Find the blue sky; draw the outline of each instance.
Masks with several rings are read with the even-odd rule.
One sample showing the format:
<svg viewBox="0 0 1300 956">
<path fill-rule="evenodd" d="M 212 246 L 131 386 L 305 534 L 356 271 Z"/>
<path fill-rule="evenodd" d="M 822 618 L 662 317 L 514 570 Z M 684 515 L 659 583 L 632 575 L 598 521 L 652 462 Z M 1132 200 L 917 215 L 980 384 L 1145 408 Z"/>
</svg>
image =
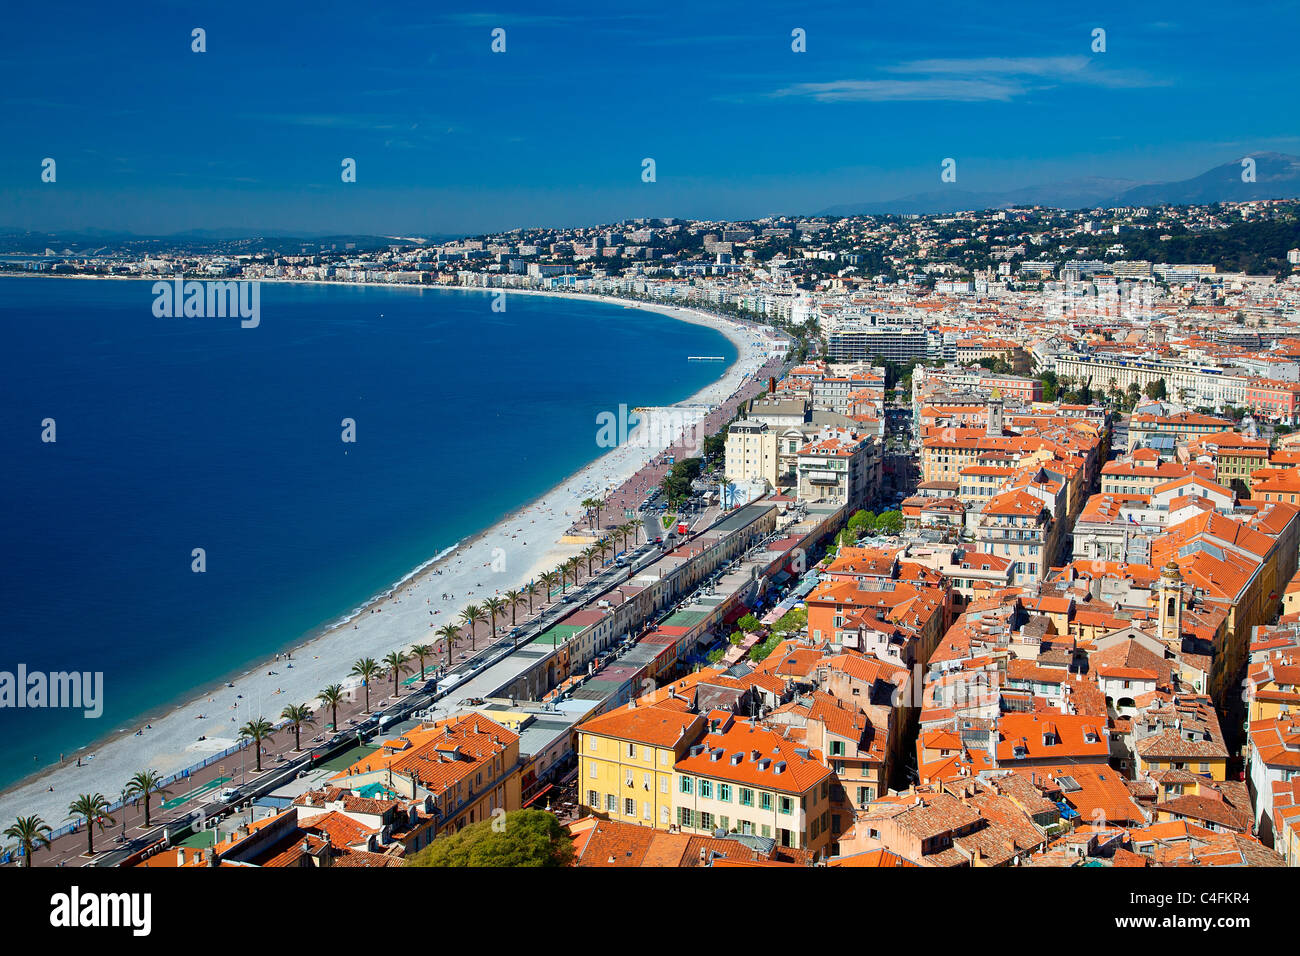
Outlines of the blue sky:
<svg viewBox="0 0 1300 956">
<path fill-rule="evenodd" d="M 114 5 L 49 3 L 10 5 L 0 52 L 0 227 L 43 230 L 94 228 L 153 234 L 195 229 L 408 235 L 611 221 L 632 216 L 752 217 L 817 211 L 833 204 L 886 199 L 938 188 L 941 159 L 956 157 L 961 189 L 980 191 L 1095 176 L 1143 181 L 1183 179 L 1256 150 L 1300 153 L 1294 60 L 1300 4 L 1252 3 L 1248 15 L 1219 3 L 819 3 L 802 12 L 783 2 L 547 4 L 364 3 L 250 4 L 230 2 Z M 340 182 L 342 158 L 357 159 L 357 183 Z M 57 160 L 57 183 L 39 182 L 44 157 Z M 193 27 L 207 30 L 207 53 L 190 52 Z M 491 30 L 506 30 L 506 53 L 491 53 Z M 1106 29 L 1107 52 L 1090 52 L 1095 27 Z M 657 182 L 640 181 L 644 157 L 656 160 Z M 791 52 L 794 28 L 806 30 L 807 53 Z"/>
</svg>

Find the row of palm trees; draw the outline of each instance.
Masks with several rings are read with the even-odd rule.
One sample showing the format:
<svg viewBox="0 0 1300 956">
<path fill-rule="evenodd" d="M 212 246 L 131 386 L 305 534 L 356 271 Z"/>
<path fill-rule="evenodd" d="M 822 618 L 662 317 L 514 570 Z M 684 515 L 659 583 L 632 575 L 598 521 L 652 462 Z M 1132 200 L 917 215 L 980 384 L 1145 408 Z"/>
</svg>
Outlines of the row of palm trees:
<svg viewBox="0 0 1300 956">
<path fill-rule="evenodd" d="M 68 805 L 68 819 L 83 821 L 86 827 L 88 856 L 94 854 L 94 835 L 96 827 L 102 832 L 117 821 L 110 813 L 110 801 L 101 793 L 82 793 Z M 30 868 L 33 852 L 51 845 L 52 828 L 38 815 L 19 818 L 4 831 L 4 837 L 14 840 L 23 853 L 23 866 Z M 145 770 L 134 775 L 120 794 L 121 806 L 134 799 L 143 800 L 144 826 L 146 830 L 151 824 L 152 797 L 170 795 L 161 773 L 155 770 Z M 257 773 L 261 771 L 261 745 L 274 739 L 275 727 L 268 719 L 259 716 L 248 721 L 238 732 L 240 740 L 249 740 L 254 744 Z M 301 729 L 314 723 L 314 713 L 307 704 L 287 705 L 280 714 L 295 735 L 295 748 L 301 750 Z M 337 695 L 332 697 L 335 705 L 344 698 L 342 686 L 334 685 L 320 695 L 323 699 L 330 691 L 337 690 Z"/>
<path fill-rule="evenodd" d="M 590 497 L 582 500 L 581 504 L 587 511 L 587 520 L 589 529 L 598 527 L 600 513 L 607 501 L 599 497 Z"/>
<path fill-rule="evenodd" d="M 599 557 L 602 562 L 615 550 L 613 539 L 619 536 L 625 549 L 629 535 L 637 543 L 641 524 L 633 521 L 620 525 L 562 564 L 517 589 L 469 605 L 462 611 L 458 622 L 444 625 L 435 632 L 445 645 L 447 666 L 451 664 L 452 647 L 464 627 L 469 627 L 472 650 L 476 649 L 476 626 L 489 622 L 493 638 L 508 611 L 512 628 L 517 624 L 518 607 L 526 603 L 531 616 L 535 598 L 543 594 L 542 604 L 550 601 L 557 583 L 563 596 L 570 584 L 576 586 L 584 562 L 588 578 L 593 574 L 593 562 Z M 392 678 L 394 696 L 398 695 L 398 680 L 418 661 L 421 681 L 425 680 L 428 661 L 436 659 L 437 648 L 428 644 L 417 644 L 404 651 L 395 650 L 379 661 L 369 657 L 356 660 L 348 675 L 361 678 L 366 713 L 370 712 L 370 690 L 372 683 L 386 675 Z M 68 818 L 85 822 L 88 854 L 94 855 L 94 831 L 115 824 L 108 799 L 101 793 L 80 794 L 68 807 Z M 23 866 L 29 868 L 34 851 L 51 846 L 52 828 L 38 815 L 17 818 L 2 834 L 23 850 Z M 152 797 L 170 795 L 159 771 L 147 770 L 135 774 L 119 796 L 122 805 L 133 799 L 143 800 L 144 828 L 150 827 Z M 253 743 L 256 772 L 261 773 L 261 745 L 273 741 L 277 729 L 267 717 L 252 718 L 238 730 L 239 739 Z M 315 723 L 315 713 L 307 703 L 286 706 L 280 716 L 295 735 L 295 749 L 301 750 L 301 729 Z M 337 709 L 348 697 L 343 685 L 335 682 L 316 695 L 322 706 L 330 708 L 331 724 L 337 730 Z M 582 502 L 598 516 L 605 502 L 594 498 Z"/>
</svg>

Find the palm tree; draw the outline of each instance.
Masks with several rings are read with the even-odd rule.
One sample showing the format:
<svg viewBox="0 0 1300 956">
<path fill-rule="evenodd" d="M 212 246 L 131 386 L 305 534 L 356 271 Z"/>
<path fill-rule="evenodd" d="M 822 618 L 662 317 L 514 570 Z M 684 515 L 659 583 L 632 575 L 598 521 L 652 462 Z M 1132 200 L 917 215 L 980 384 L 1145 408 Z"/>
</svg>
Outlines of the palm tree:
<svg viewBox="0 0 1300 956">
<path fill-rule="evenodd" d="M 518 590 L 511 590 L 505 592 L 504 599 L 511 612 L 511 627 L 517 626 L 517 608 L 523 599 L 522 593 Z"/>
<path fill-rule="evenodd" d="M 382 672 L 381 666 L 372 658 L 367 657 L 357 660 L 352 667 L 349 676 L 359 676 L 362 680 L 365 696 L 365 712 L 370 712 L 369 695 L 370 682 Z"/>
<path fill-rule="evenodd" d="M 602 538 L 596 545 L 597 552 L 599 553 L 603 562 L 615 548 L 607 538 Z"/>
<path fill-rule="evenodd" d="M 425 663 L 426 659 L 432 657 L 434 652 L 431 645 L 421 644 L 415 644 L 410 649 L 410 654 L 412 658 L 418 659 L 420 666 L 420 679 L 422 683 L 425 679 Z"/>
<path fill-rule="evenodd" d="M 606 503 L 602 498 L 596 497 L 591 499 L 591 506 L 594 510 L 595 514 L 595 526 L 599 528 L 600 513 Z"/>
<path fill-rule="evenodd" d="M 394 697 L 398 696 L 398 681 L 401 674 L 409 669 L 406 665 L 410 658 L 406 652 L 396 649 L 384 658 L 384 663 L 389 669 L 392 677 L 394 689 Z"/>
<path fill-rule="evenodd" d="M 170 793 L 162 784 L 162 777 L 157 771 L 149 770 L 137 773 L 128 782 L 126 791 L 129 796 L 143 798 L 144 804 L 144 828 L 150 828 L 150 801 L 153 794 L 164 795 Z"/>
<path fill-rule="evenodd" d="M 471 634 L 471 650 L 476 650 L 476 645 L 475 634 L 476 624 L 487 620 L 483 610 L 480 606 L 473 604 L 469 604 L 462 612 L 462 621 L 469 626 Z"/>
<path fill-rule="evenodd" d="M 574 586 L 578 584 L 578 573 L 581 566 L 581 559 L 575 556 L 566 560 L 564 563 L 569 570 L 572 577 Z"/>
<path fill-rule="evenodd" d="M 485 600 L 483 604 L 483 609 L 490 617 L 492 629 L 492 638 L 495 639 L 497 631 L 496 621 L 498 616 L 504 613 L 506 609 L 506 602 L 498 597 L 494 596 Z"/>
<path fill-rule="evenodd" d="M 16 840 L 23 853 L 23 868 L 30 867 L 32 856 L 35 850 L 41 847 L 49 847 L 51 843 L 50 836 L 52 829 L 37 815 L 26 817 L 18 817 L 13 825 L 4 831 L 4 837 Z"/>
<path fill-rule="evenodd" d="M 526 586 L 522 590 L 522 594 L 527 596 L 529 612 L 531 616 L 533 609 L 533 599 L 537 594 L 539 590 L 538 585 L 535 581 L 530 580 Z"/>
<path fill-rule="evenodd" d="M 93 794 L 82 794 L 68 806 L 69 818 L 81 817 L 86 821 L 88 844 L 88 855 L 94 855 L 93 840 L 94 827 L 97 825 L 102 832 L 106 825 L 115 823 L 114 818 L 108 814 L 109 803 L 103 794 L 97 792 Z"/>
<path fill-rule="evenodd" d="M 285 707 L 280 716 L 288 721 L 295 735 L 295 750 L 301 750 L 300 737 L 301 729 L 304 724 L 314 724 L 314 719 L 312 709 L 304 703 L 299 705 L 290 705 Z"/>
<path fill-rule="evenodd" d="M 592 577 L 592 562 L 598 551 L 598 547 L 594 544 L 583 549 L 582 554 L 586 561 L 588 577 Z"/>
<path fill-rule="evenodd" d="M 256 772 L 261 772 L 260 760 L 262 755 L 260 749 L 263 741 L 273 741 L 273 725 L 262 716 L 252 719 L 239 729 L 239 738 L 252 740 L 255 746 Z"/>
<path fill-rule="evenodd" d="M 539 579 L 546 591 L 546 596 L 545 603 L 550 603 L 552 599 L 553 590 L 555 583 L 561 581 L 562 577 L 557 571 L 547 571 L 539 575 Z"/>
<path fill-rule="evenodd" d="M 586 516 L 589 528 L 593 526 L 593 512 L 596 508 L 599 500 L 593 497 L 589 497 L 582 500 L 581 504 L 586 510 Z"/>
<path fill-rule="evenodd" d="M 436 635 L 444 640 L 446 651 L 446 660 L 449 668 L 451 664 L 451 655 L 453 645 L 459 635 L 460 627 L 453 623 L 449 623 L 439 628 L 435 631 Z"/>
<path fill-rule="evenodd" d="M 346 699 L 345 692 L 341 684 L 336 683 L 328 686 L 317 695 L 317 699 L 331 708 L 331 721 L 333 729 L 337 733 L 337 706 Z"/>
</svg>

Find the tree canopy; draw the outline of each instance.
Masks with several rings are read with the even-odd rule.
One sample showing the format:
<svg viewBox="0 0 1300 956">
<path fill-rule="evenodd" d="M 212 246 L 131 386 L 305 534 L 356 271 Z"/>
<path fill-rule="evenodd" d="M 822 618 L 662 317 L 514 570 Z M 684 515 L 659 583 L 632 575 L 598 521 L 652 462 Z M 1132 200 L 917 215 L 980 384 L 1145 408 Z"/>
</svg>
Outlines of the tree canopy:
<svg viewBox="0 0 1300 956">
<path fill-rule="evenodd" d="M 675 462 L 661 484 L 668 502 L 675 505 L 686 499 L 691 493 L 691 483 L 701 474 L 702 462 L 701 458 L 691 458 Z"/>
<path fill-rule="evenodd" d="M 564 867 L 572 864 L 574 852 L 572 841 L 568 833 L 553 814 L 541 810 L 525 809 L 506 813 L 503 818 L 489 819 L 472 824 L 453 834 L 436 838 L 431 844 L 407 859 L 405 866 L 418 867 Z"/>
</svg>

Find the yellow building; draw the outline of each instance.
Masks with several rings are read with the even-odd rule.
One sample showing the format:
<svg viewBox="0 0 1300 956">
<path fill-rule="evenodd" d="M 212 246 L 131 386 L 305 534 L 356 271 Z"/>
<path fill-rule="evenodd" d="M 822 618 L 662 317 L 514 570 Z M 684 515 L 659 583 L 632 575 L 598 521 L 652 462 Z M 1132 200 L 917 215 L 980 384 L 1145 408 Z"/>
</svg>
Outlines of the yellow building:
<svg viewBox="0 0 1300 956">
<path fill-rule="evenodd" d="M 1269 466 L 1269 442 L 1265 439 L 1253 439 L 1234 432 L 1223 432 L 1199 437 L 1188 449 L 1193 456 L 1203 456 L 1212 461 L 1216 469 L 1216 482 L 1242 495 L 1249 493 L 1251 475 L 1256 470 Z"/>
<path fill-rule="evenodd" d="M 760 479 L 765 480 L 770 488 L 776 488 L 778 476 L 778 442 L 776 429 L 763 422 L 746 420 L 734 423 L 728 428 L 725 446 L 725 474 L 728 481 L 738 483 Z"/>
<path fill-rule="evenodd" d="M 1198 695 L 1179 695 L 1169 702 L 1154 705 L 1134 717 L 1132 723 L 1133 749 L 1136 760 L 1136 776 L 1140 778 L 1165 771 L 1183 771 L 1215 781 L 1226 781 L 1228 753 L 1215 709 L 1209 697 Z"/>
<path fill-rule="evenodd" d="M 582 808 L 610 819 L 667 830 L 673 822 L 673 766 L 705 732 L 705 719 L 701 716 L 663 707 L 640 705 L 634 701 L 625 706 L 590 719 L 578 726 L 579 798 Z"/>
</svg>

